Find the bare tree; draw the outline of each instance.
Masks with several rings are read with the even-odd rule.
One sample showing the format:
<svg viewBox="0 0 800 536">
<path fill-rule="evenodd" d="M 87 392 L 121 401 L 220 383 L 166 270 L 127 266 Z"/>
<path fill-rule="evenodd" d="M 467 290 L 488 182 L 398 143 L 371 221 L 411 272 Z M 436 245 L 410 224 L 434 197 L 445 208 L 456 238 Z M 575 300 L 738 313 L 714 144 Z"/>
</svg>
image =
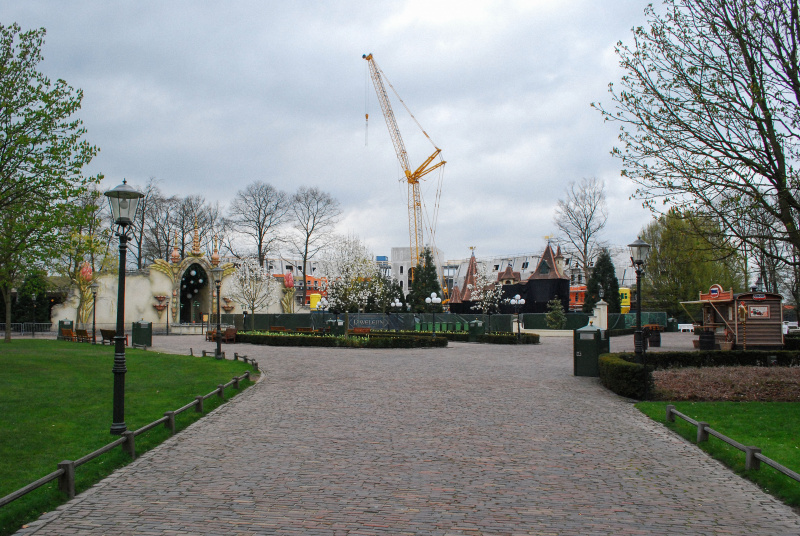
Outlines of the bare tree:
<svg viewBox="0 0 800 536">
<path fill-rule="evenodd" d="M 144 257 L 151 263 L 156 259 L 161 259 L 169 261 L 175 235 L 175 216 L 179 200 L 175 197 L 166 197 L 160 194 L 154 196 L 148 204 L 146 212 L 144 235 L 145 239 L 143 246 L 144 250 Z"/>
<path fill-rule="evenodd" d="M 246 235 L 255 246 L 256 254 L 260 266 L 264 267 L 266 256 L 279 240 L 279 236 L 276 232 L 277 227 L 281 224 L 288 210 L 287 199 L 287 194 L 264 182 L 258 181 L 249 185 L 243 190 L 238 191 L 236 196 L 232 202 L 229 211 L 232 216 L 229 221 L 232 231 Z"/>
<path fill-rule="evenodd" d="M 290 237 L 290 243 L 293 249 L 302 258 L 302 272 L 305 283 L 308 262 L 325 244 L 328 236 L 337 222 L 341 212 L 339 202 L 326 192 L 322 191 L 315 187 L 311 188 L 300 187 L 291 200 L 290 212 L 293 225 L 296 232 Z M 306 303 L 308 285 L 303 284 L 303 304 Z"/>
<path fill-rule="evenodd" d="M 796 164 L 800 149 L 800 42 L 798 27 L 799 0 L 664 0 L 663 16 L 651 5 L 645 11 L 649 24 L 634 29 L 632 45 L 618 44 L 616 50 L 625 73 L 619 91 L 610 86 L 614 110 L 595 105 L 607 120 L 619 123 L 621 145 L 611 152 L 623 162 L 623 174 L 641 186 L 635 194 L 654 210 L 661 203 L 714 217 L 728 235 L 762 251 L 765 256 L 781 255 L 777 250 L 761 247 L 767 243 L 755 224 L 766 212 L 776 223 L 769 233 L 776 239 L 800 249 L 800 175 Z"/>
<path fill-rule="evenodd" d="M 605 199 L 604 183 L 595 178 L 583 178 L 578 184 L 571 182 L 568 188 L 566 200 L 558 200 L 554 222 L 560 233 L 562 240 L 569 243 L 576 254 L 586 277 L 590 276 L 590 265 L 602 250 L 603 245 L 598 239 L 598 235 L 605 226 L 608 218 Z"/>
<path fill-rule="evenodd" d="M 145 196 L 140 199 L 135 220 L 132 225 L 133 229 L 132 236 L 129 247 L 129 252 L 131 256 L 129 262 L 134 263 L 137 269 L 141 270 L 146 261 L 146 247 L 145 247 L 148 212 L 150 205 L 154 203 L 155 198 L 161 197 L 161 193 L 157 185 L 157 181 L 155 177 L 150 177 L 142 192 Z"/>
</svg>

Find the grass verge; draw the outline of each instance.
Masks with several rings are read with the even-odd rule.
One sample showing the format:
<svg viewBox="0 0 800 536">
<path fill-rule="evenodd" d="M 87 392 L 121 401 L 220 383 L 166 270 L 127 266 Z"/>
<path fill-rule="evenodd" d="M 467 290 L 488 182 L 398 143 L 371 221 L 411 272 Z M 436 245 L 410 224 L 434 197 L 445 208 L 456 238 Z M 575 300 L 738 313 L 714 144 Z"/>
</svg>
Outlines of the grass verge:
<svg viewBox="0 0 800 536">
<path fill-rule="evenodd" d="M 762 454 L 795 471 L 800 473 L 800 403 L 794 402 L 640 402 L 635 406 L 652 419 L 663 424 L 694 444 L 698 428 L 679 418 L 673 423 L 666 422 L 665 408 L 668 403 L 674 405 L 678 411 L 696 420 L 707 422 L 711 428 L 745 445 L 762 448 Z M 700 448 L 729 467 L 738 474 L 754 482 L 767 492 L 796 508 L 800 506 L 800 483 L 762 463 L 759 471 L 745 471 L 745 454 L 711 435 L 708 441 L 699 444 Z"/>
<path fill-rule="evenodd" d="M 114 347 L 59 341 L 16 340 L 9 344 L 0 342 L 0 498 L 54 471 L 61 460 L 76 460 L 118 438 L 109 433 L 112 418 L 113 366 Z M 134 349 L 126 349 L 126 381 L 125 420 L 129 430 L 135 430 L 192 401 L 195 396 L 208 394 L 220 385 L 252 368 L 242 362 L 166 354 Z M 0 536 L 9 534 L 67 500 L 54 481 L 0 509 Z M 130 463 L 130 458 L 118 448 L 76 469 L 76 492 L 80 493 L 118 468 Z M 136 437 L 137 456 L 159 444 L 169 437 L 169 431 L 162 426 Z M 190 410 L 176 417 L 176 429 L 181 430 L 203 415 Z M 205 401 L 205 412 L 211 411 L 222 402 L 217 396 Z M 237 394 L 230 386 L 225 392 L 226 399 Z M 242 381 L 239 388 L 248 387 L 252 382 Z"/>
</svg>

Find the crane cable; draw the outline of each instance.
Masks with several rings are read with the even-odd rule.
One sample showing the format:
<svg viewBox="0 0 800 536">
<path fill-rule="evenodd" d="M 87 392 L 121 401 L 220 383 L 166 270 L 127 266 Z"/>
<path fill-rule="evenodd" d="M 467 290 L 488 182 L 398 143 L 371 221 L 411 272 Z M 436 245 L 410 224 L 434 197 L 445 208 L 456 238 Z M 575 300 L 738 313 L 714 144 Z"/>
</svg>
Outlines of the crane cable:
<svg viewBox="0 0 800 536">
<path fill-rule="evenodd" d="M 368 146 L 368 122 L 369 116 L 368 112 L 369 106 L 369 76 L 368 65 L 369 64 L 365 63 L 365 146 Z"/>
</svg>

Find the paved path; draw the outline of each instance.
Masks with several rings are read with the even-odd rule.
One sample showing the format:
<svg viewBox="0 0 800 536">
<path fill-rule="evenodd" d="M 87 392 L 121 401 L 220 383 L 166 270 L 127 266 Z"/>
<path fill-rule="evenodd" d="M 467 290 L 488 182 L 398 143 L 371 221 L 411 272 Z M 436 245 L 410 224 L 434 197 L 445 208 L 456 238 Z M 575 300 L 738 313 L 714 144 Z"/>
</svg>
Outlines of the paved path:
<svg viewBox="0 0 800 536">
<path fill-rule="evenodd" d="M 549 339 L 539 346 L 511 347 L 457 344 L 441 350 L 385 350 L 381 351 L 247 347 L 246 354 L 259 356 L 265 380 L 19 534 L 87 535 L 102 534 L 174 535 L 179 534 L 238 535 L 264 534 L 345 535 L 503 535 L 800 534 L 800 516 L 638 412 L 631 403 L 604 390 L 595 379 L 572 377 L 571 339 Z M 156 339 L 159 347 L 194 344 L 191 338 Z M 195 350 L 212 347 L 197 340 Z"/>
</svg>

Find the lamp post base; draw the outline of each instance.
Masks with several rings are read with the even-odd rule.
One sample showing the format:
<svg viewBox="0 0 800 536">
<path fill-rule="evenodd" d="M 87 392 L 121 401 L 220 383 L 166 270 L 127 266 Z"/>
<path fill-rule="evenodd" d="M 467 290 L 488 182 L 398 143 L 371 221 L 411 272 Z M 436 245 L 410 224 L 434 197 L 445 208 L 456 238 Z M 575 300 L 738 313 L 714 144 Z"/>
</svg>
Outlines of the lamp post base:
<svg viewBox="0 0 800 536">
<path fill-rule="evenodd" d="M 110 433 L 113 435 L 121 435 L 125 432 L 127 431 L 127 426 L 125 422 L 121 422 L 123 423 L 112 423 L 111 430 L 110 428 Z"/>
</svg>

